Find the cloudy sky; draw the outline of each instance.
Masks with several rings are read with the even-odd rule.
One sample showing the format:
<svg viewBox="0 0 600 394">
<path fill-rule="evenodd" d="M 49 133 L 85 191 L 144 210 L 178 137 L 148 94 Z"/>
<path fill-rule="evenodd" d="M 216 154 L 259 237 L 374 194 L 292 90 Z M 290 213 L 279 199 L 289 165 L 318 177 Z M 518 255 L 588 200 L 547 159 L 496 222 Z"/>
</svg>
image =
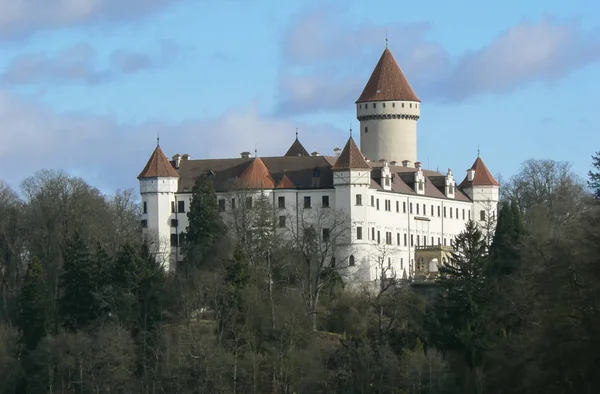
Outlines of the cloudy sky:
<svg viewBox="0 0 600 394">
<path fill-rule="evenodd" d="M 600 150 L 600 122 L 597 115 L 600 98 L 600 7 L 595 0 L 559 0 L 483 2 L 479 0 L 429 1 L 379 0 L 375 2 L 338 0 L 43 0 L 0 0 L 0 177 L 18 189 L 19 183 L 40 168 L 62 169 L 82 177 L 107 192 L 137 186 L 136 178 L 155 146 L 157 133 L 167 155 L 189 153 L 193 157 L 237 157 L 241 151 L 256 149 L 263 156 L 283 154 L 293 140 L 296 127 L 307 150 L 328 154 L 345 143 L 350 126 L 358 127 L 353 106 L 385 46 L 386 30 L 390 47 L 423 103 L 419 129 L 419 157 L 426 167 L 463 174 L 476 158 L 478 148 L 493 173 L 509 179 L 526 158 L 545 158 L 570 161 L 578 174 L 585 177 L 594 151 Z"/>
</svg>

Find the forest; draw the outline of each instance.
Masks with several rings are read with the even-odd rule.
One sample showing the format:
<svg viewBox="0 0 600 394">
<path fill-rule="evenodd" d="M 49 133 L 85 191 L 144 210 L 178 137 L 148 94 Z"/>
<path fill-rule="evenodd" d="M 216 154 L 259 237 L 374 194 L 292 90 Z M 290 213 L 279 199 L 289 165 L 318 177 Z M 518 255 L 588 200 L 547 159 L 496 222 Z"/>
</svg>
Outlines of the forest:
<svg viewBox="0 0 600 394">
<path fill-rule="evenodd" d="M 195 183 L 184 247 L 185 258 L 175 271 L 166 271 L 150 251 L 150 240 L 142 240 L 137 191 L 127 190 L 107 196 L 83 180 L 60 171 L 42 170 L 23 181 L 18 190 L 0 182 L 0 393 L 350 393 L 373 394 L 501 393 L 592 394 L 600 391 L 600 151 L 594 155 L 587 179 L 576 177 L 568 163 L 546 160 L 526 160 L 514 177 L 500 183 L 502 196 L 492 238 L 471 221 L 453 243 L 455 249 L 449 262 L 443 265 L 433 291 L 424 292 L 405 279 L 389 275 L 372 290 L 349 289 L 343 279 L 343 268 L 327 258 L 335 242 L 335 230 L 327 240 L 319 240 L 318 231 L 303 231 L 284 239 L 278 236 L 272 204 L 260 201 L 227 224 L 222 218 L 210 177 L 200 177 Z"/>
</svg>

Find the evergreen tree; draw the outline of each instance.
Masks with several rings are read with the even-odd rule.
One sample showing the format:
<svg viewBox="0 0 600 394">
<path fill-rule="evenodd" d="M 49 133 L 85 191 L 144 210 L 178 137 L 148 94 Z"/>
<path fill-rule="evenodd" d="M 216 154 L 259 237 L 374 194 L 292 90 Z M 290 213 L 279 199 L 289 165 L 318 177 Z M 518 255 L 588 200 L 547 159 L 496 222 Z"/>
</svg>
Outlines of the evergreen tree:
<svg viewBox="0 0 600 394">
<path fill-rule="evenodd" d="M 105 249 L 98 243 L 94 251 L 93 258 L 94 268 L 96 280 L 96 288 L 97 290 L 95 295 L 97 300 L 100 314 L 105 318 L 107 318 L 114 306 L 113 298 L 114 296 L 114 287 L 112 282 L 113 268 L 114 270 L 113 260 L 107 253 Z"/>
<path fill-rule="evenodd" d="M 47 308 L 45 282 L 41 265 L 37 259 L 34 259 L 27 270 L 19 298 L 19 303 L 18 326 L 21 332 L 21 340 L 29 351 L 35 349 L 39 343 L 46 335 L 47 323 Z"/>
<path fill-rule="evenodd" d="M 226 229 L 220 214 L 217 198 L 213 182 L 208 176 L 204 175 L 198 177 L 192 190 L 192 196 L 188 213 L 188 226 L 186 229 L 185 240 L 186 244 L 184 250 L 186 257 L 186 262 L 188 265 L 197 266 L 210 259 L 214 254 L 216 249 L 215 245 L 219 242 L 226 233 Z"/>
<path fill-rule="evenodd" d="M 62 293 L 59 302 L 63 325 L 67 330 L 76 331 L 85 327 L 91 323 L 99 314 L 99 304 L 96 297 L 96 292 L 97 288 L 96 283 L 97 274 L 95 265 L 87 245 L 78 233 L 74 238 L 67 246 L 62 274 L 60 278 L 60 285 Z"/>
<path fill-rule="evenodd" d="M 464 231 L 455 238 L 455 250 L 452 254 L 450 261 L 442 263 L 439 270 L 440 275 L 438 280 L 440 288 L 435 306 L 436 321 L 431 332 L 432 337 L 442 349 L 455 351 L 470 368 L 477 368 L 481 365 L 484 353 L 491 344 L 492 326 L 493 317 L 489 309 L 494 293 L 490 288 L 487 276 L 488 262 L 485 239 L 475 222 L 469 220 Z"/>
<path fill-rule="evenodd" d="M 491 263 L 490 268 L 490 275 L 503 276 L 514 272 L 519 265 L 518 244 L 522 230 L 520 215 L 516 202 L 509 203 L 508 201 L 504 201 L 499 212 L 497 224 L 490 252 Z"/>
<path fill-rule="evenodd" d="M 589 178 L 588 185 L 592 190 L 596 199 L 600 199 L 600 151 L 591 157 L 593 161 L 592 165 L 595 170 L 590 170 L 588 173 Z"/>
</svg>

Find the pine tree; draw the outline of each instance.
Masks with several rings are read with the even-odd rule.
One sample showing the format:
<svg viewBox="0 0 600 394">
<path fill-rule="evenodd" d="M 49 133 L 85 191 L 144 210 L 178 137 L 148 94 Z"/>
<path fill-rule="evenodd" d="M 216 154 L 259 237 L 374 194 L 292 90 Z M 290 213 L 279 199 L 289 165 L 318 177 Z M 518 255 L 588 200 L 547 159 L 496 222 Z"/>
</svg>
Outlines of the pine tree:
<svg viewBox="0 0 600 394">
<path fill-rule="evenodd" d="M 217 198 L 213 182 L 208 176 L 203 175 L 198 177 L 192 190 L 192 197 L 188 214 L 188 226 L 186 230 L 185 239 L 186 244 L 184 250 L 186 257 L 186 263 L 193 266 L 201 265 L 213 256 L 216 249 L 215 245 L 219 242 L 226 233 L 226 229 L 220 214 Z"/>
<path fill-rule="evenodd" d="M 592 190 L 596 199 L 600 199 L 600 151 L 591 157 L 593 161 L 592 165 L 595 170 L 590 170 L 588 173 L 589 178 L 588 185 Z"/>
<path fill-rule="evenodd" d="M 21 334 L 21 340 L 29 351 L 34 350 L 42 339 L 46 335 L 47 325 L 47 308 L 45 282 L 41 265 L 37 259 L 34 259 L 28 268 L 25 276 L 18 302 L 19 303 L 18 324 Z"/>
<path fill-rule="evenodd" d="M 98 243 L 94 251 L 93 256 L 94 269 L 96 278 L 96 291 L 95 296 L 97 300 L 100 314 L 103 318 L 108 318 L 114 306 L 114 295 L 115 291 L 112 278 L 114 267 L 114 261 L 107 253 L 105 249 Z"/>
<path fill-rule="evenodd" d="M 469 220 L 464 231 L 455 238 L 455 250 L 452 254 L 450 261 L 442 263 L 439 272 L 439 282 L 440 290 L 435 307 L 437 321 L 432 331 L 432 335 L 442 349 L 452 350 L 460 354 L 468 366 L 474 368 L 481 364 L 483 354 L 490 344 L 490 324 L 492 320 L 488 306 L 494 293 L 489 288 L 486 245 L 484 237 L 475 222 Z"/>
<path fill-rule="evenodd" d="M 63 325 L 67 330 L 76 331 L 89 325 L 99 314 L 99 304 L 96 297 L 96 292 L 97 288 L 96 283 L 97 273 L 95 269 L 95 265 L 88 248 L 84 241 L 79 234 L 76 234 L 73 240 L 68 244 L 65 256 L 63 271 L 60 280 L 60 285 L 62 293 L 59 302 Z"/>
</svg>

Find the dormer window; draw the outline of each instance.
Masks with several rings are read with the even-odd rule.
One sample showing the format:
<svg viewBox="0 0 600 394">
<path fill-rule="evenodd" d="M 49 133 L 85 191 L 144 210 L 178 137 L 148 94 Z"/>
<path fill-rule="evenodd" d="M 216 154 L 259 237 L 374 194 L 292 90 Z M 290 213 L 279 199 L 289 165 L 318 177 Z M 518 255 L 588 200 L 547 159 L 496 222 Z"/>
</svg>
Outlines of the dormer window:
<svg viewBox="0 0 600 394">
<path fill-rule="evenodd" d="M 320 171 L 317 167 L 316 169 L 314 169 L 313 173 L 313 177 L 317 178 L 320 177 Z"/>
<path fill-rule="evenodd" d="M 423 191 L 423 182 L 421 181 L 419 181 L 418 185 L 419 191 Z"/>
<path fill-rule="evenodd" d="M 385 184 L 386 186 L 390 186 L 390 177 L 388 176 L 386 176 L 385 180 Z"/>
</svg>

